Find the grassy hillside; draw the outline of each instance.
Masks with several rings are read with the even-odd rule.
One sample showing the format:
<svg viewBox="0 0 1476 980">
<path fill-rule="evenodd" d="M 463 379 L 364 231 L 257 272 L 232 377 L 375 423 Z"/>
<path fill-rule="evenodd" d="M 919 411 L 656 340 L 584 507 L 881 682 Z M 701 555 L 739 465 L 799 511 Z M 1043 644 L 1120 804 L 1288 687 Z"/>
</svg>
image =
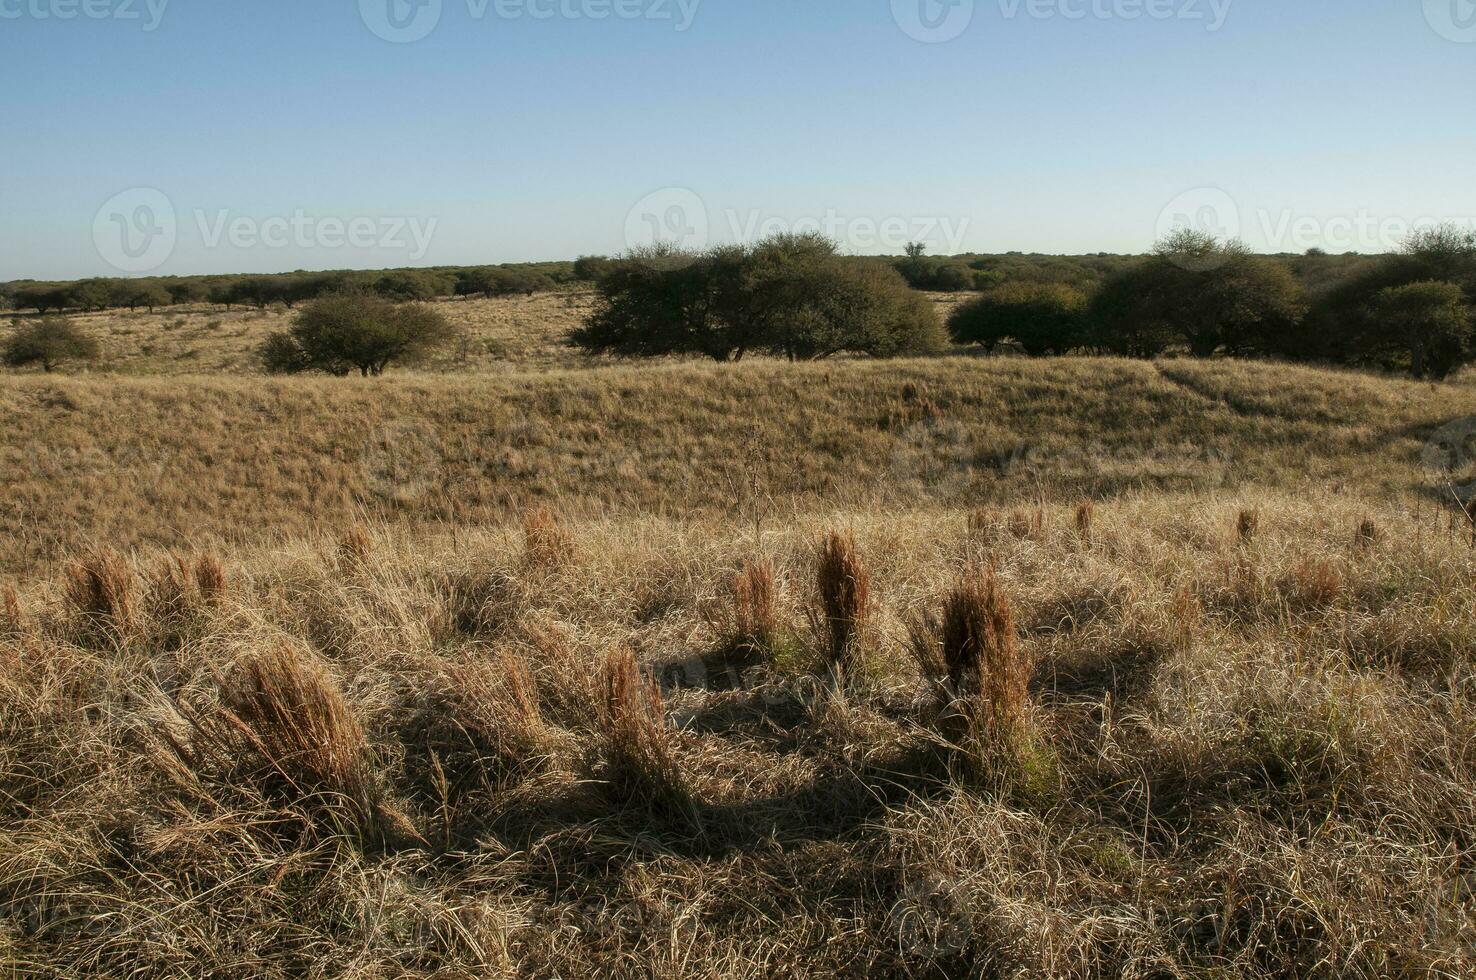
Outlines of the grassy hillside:
<svg viewBox="0 0 1476 980">
<path fill-rule="evenodd" d="M 213 538 L 249 542 L 345 526 L 360 516 L 415 526 L 496 522 L 545 500 L 569 514 L 640 512 L 753 518 L 755 513 L 840 505 L 937 506 L 1108 495 L 1133 490 L 1300 486 L 1373 494 L 1415 491 L 1425 477 L 1416 464 L 1423 441 L 1438 425 L 1476 411 L 1474 389 L 1249 363 L 1145 362 L 1086 359 L 1045 361 L 947 359 L 883 363 L 684 365 L 463 378 L 313 379 L 95 379 L 17 375 L 0 379 L 0 488 L 3 567 L 20 571 L 83 544 L 174 545 Z"/>
<path fill-rule="evenodd" d="M 1445 422 L 1476 414 L 1476 389 L 1251 362 L 973 359 L 556 367 L 531 355 L 524 368 L 484 374 L 400 374 L 380 379 L 4 375 L 0 388 L 0 972 L 24 976 L 662 976 L 1460 977 L 1476 969 L 1471 827 L 1476 826 L 1476 555 L 1469 530 L 1420 465 L 1421 446 Z"/>
</svg>

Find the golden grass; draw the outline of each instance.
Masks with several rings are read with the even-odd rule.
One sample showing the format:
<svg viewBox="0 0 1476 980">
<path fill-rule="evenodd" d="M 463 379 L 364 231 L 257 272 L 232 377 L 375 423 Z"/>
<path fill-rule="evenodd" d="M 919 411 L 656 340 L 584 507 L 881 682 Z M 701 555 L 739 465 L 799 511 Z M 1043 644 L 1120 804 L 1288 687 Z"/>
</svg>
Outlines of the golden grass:
<svg viewBox="0 0 1476 980">
<path fill-rule="evenodd" d="M 559 368 L 523 330 L 527 368 L 472 378 L 416 373 L 364 384 L 324 380 L 0 378 L 1 565 L 21 576 L 0 588 L 0 972 L 31 976 L 874 976 L 1457 977 L 1476 972 L 1471 827 L 1476 826 L 1476 558 L 1467 524 L 1417 466 L 1428 433 L 1476 407 L 1474 390 L 1259 363 L 964 360 Z M 815 664 L 846 663 L 844 686 L 815 677 Z"/>
<path fill-rule="evenodd" d="M 746 524 L 621 517 L 566 523 L 580 545 L 574 561 L 525 577 L 521 522 L 412 536 L 390 525 L 365 525 L 366 559 L 345 571 L 332 535 L 228 555 L 229 591 L 212 604 L 170 555 L 140 555 L 119 572 L 136 598 L 128 637 L 103 646 L 81 642 L 70 574 L 26 583 L 24 637 L 0 634 L 1 965 L 24 975 L 290 975 L 313 969 L 400 975 L 958 975 L 994 971 L 1043 976 L 1463 976 L 1472 970 L 1469 828 L 1476 824 L 1475 554 L 1450 516 L 1360 496 L 1266 492 L 1127 495 L 1095 504 L 1090 548 L 1075 528 L 1076 501 L 1040 505 L 1040 533 L 994 539 L 987 572 L 962 510 L 831 511 L 770 522 L 757 543 Z M 801 656 L 754 667 L 735 690 L 711 681 L 661 694 L 648 676 L 668 663 L 727 651 L 732 623 L 709 612 L 731 602 L 734 577 L 766 563 L 776 583 L 814 575 L 818 531 L 847 526 L 870 574 L 867 670 L 820 694 L 808 672 L 829 650 L 824 636 Z M 937 765 L 933 670 L 977 712 L 977 770 Z M 189 630 L 168 631 L 154 592 L 178 587 L 201 605 Z M 909 658 L 901 624 L 929 614 L 939 623 L 926 671 Z M 457 619 L 470 579 L 503 597 L 495 621 Z M 810 598 L 774 589 L 772 616 L 793 622 Z M 1261 515 L 1253 548 L 1230 533 L 1245 510 Z M 639 595 L 666 591 L 659 615 L 641 615 Z M 1348 533 L 1367 519 L 1382 531 L 1371 543 Z"/>
<path fill-rule="evenodd" d="M 1402 494 L 1427 485 L 1419 454 L 1428 435 L 1454 417 L 1476 413 L 1473 389 L 1264 364 L 1226 364 L 1211 399 L 1172 379 L 1201 368 L 1085 358 L 1042 362 L 948 358 L 924 361 L 623 367 L 502 377 L 400 376 L 375 380 L 205 378 L 144 380 L 19 376 L 0 377 L 0 496 L 0 570 L 29 571 L 95 546 L 228 549 L 348 527 L 358 520 L 389 521 L 419 530 L 501 521 L 545 505 L 570 518 L 647 512 L 718 516 L 754 523 L 789 512 L 827 507 L 981 506 L 1020 511 L 1025 533 L 1035 533 L 1027 500 L 1100 500 L 1131 490 L 1178 491 L 1292 486 L 1378 495 Z M 942 419 L 897 423 L 908 387 L 925 386 Z"/>
</svg>

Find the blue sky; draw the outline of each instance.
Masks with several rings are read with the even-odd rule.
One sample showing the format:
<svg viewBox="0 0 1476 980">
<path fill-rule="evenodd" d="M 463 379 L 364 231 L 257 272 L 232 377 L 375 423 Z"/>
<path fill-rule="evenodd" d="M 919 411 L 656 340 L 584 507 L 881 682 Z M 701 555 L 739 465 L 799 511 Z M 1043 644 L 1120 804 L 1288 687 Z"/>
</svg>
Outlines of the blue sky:
<svg viewBox="0 0 1476 980">
<path fill-rule="evenodd" d="M 0 158 L 0 279 L 283 270 L 544 260 L 620 251 L 663 228 L 692 245 L 789 228 L 821 227 L 856 252 L 897 252 L 905 239 L 924 239 L 933 251 L 1142 251 L 1172 222 L 1191 219 L 1267 250 L 1379 250 L 1413 223 L 1476 219 L 1476 3 L 1456 0 L 952 0 L 684 0 L 518 0 L 366 0 L 253 0 L 0 0 L 0 121 L 9 137 Z M 388 3 L 421 39 L 386 41 Z M 927 41 L 918 6 L 940 30 Z"/>
</svg>

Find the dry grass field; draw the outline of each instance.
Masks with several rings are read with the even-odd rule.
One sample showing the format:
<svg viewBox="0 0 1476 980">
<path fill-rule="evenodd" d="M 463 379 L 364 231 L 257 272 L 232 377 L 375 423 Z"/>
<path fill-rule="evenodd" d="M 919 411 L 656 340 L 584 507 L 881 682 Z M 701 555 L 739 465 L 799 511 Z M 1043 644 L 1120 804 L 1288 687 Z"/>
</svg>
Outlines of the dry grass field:
<svg viewBox="0 0 1476 980">
<path fill-rule="evenodd" d="M 204 304 L 166 308 L 155 312 L 117 310 L 68 315 L 100 344 L 100 356 L 90 373 L 128 376 L 253 375 L 262 373 L 255 351 L 270 334 L 289 328 L 297 311 L 277 304 L 262 309 Z M 420 370 L 440 374 L 495 374 L 595 366 L 609 363 L 606 359 L 590 356 L 569 347 L 563 340 L 592 309 L 595 293 L 589 289 L 567 289 L 528 296 L 443 299 L 432 303 L 462 332 L 462 340 L 433 356 Z M 971 294 L 929 294 L 942 317 Z M 4 336 L 10 323 L 0 320 L 0 337 Z"/>
<path fill-rule="evenodd" d="M 565 525 L 542 514 L 519 526 L 410 537 L 381 527 L 214 558 L 85 557 L 58 582 L 8 596 L 0 633 L 0 964 L 22 976 L 653 976 L 1463 977 L 1476 968 L 1471 828 L 1476 827 L 1473 549 L 1438 520 L 1361 498 L 1258 493 L 1133 495 L 1091 507 L 836 513 L 757 528 L 637 517 Z M 821 535 L 838 528 L 841 552 L 820 560 Z"/>
<path fill-rule="evenodd" d="M 571 517 L 641 513 L 751 522 L 765 515 L 839 507 L 927 507 L 1102 497 L 1126 491 L 1266 487 L 1367 495 L 1408 494 L 1426 484 L 1417 459 L 1427 436 L 1450 419 L 1476 413 L 1476 389 L 1255 363 L 1147 362 L 1079 358 L 1045 361 L 943 358 L 896 362 L 688 364 L 460 377 L 402 374 L 381 379 L 81 378 L 31 374 L 0 379 L 0 494 L 0 570 L 32 570 L 90 545 L 179 547 L 223 542 L 229 547 L 340 529 L 360 519 L 418 527 L 475 526 L 508 521 L 535 504 L 550 504 Z"/>
<path fill-rule="evenodd" d="M 1238 361 L 939 359 L 894 362 L 592 365 L 556 343 L 580 300 L 552 296 L 459 304 L 483 347 L 452 374 L 433 366 L 371 380 L 249 377 L 248 349 L 280 316 L 110 317 L 112 376 L 0 376 L 0 972 L 27 977 L 1466 977 L 1476 972 L 1476 556 L 1469 527 L 1419 464 L 1431 432 L 1476 410 L 1476 388 Z"/>
</svg>

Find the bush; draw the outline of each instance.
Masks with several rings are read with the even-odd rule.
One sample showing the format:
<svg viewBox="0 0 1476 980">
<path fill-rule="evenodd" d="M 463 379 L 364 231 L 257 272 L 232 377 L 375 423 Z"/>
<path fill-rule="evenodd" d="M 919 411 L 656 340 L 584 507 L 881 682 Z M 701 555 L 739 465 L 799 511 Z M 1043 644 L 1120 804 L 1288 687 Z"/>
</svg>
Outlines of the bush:
<svg viewBox="0 0 1476 980">
<path fill-rule="evenodd" d="M 1377 324 L 1380 341 L 1407 354 L 1410 373 L 1417 378 L 1443 379 L 1472 358 L 1472 316 L 1461 287 L 1453 283 L 1430 281 L 1383 289 L 1374 297 L 1372 313 Z"/>
<path fill-rule="evenodd" d="M 95 360 L 99 353 L 98 342 L 67 319 L 56 317 L 44 317 L 39 320 L 17 328 L 0 355 L 8 366 L 17 367 L 39 364 L 45 372 L 50 373 L 61 363 L 74 360 Z"/>
<path fill-rule="evenodd" d="M 157 306 L 167 306 L 173 304 L 173 298 L 170 292 L 157 282 L 149 281 L 118 280 L 113 286 L 110 298 L 110 306 L 126 306 L 131 312 L 141 306 L 147 308 L 151 313 Z"/>
<path fill-rule="evenodd" d="M 588 282 L 599 282 L 614 267 L 615 261 L 603 256 L 582 256 L 574 262 L 573 273 L 575 279 Z"/>
<path fill-rule="evenodd" d="M 1109 278 L 1090 308 L 1098 346 L 1128 356 L 1155 356 L 1174 344 L 1185 344 L 1195 356 L 1209 356 L 1223 349 L 1235 354 L 1266 350 L 1295 328 L 1305 311 L 1301 289 L 1283 264 L 1251 253 L 1242 244 L 1184 229 L 1161 241 L 1147 262 Z"/>
<path fill-rule="evenodd" d="M 1461 288 L 1469 306 L 1469 298 L 1476 295 L 1476 234 L 1446 224 L 1418 231 L 1406 241 L 1398 254 L 1379 258 L 1325 291 L 1301 330 L 1287 337 L 1279 351 L 1295 357 L 1328 359 L 1391 369 L 1412 369 L 1412 349 L 1380 314 L 1393 312 L 1380 297 L 1392 290 L 1417 284 L 1448 283 Z M 1451 349 L 1447 356 L 1458 357 L 1461 364 L 1470 356 Z M 1426 362 L 1420 370 L 1429 371 L 1432 365 Z"/>
<path fill-rule="evenodd" d="M 1001 341 L 1012 338 L 1031 356 L 1062 354 L 1080 345 L 1083 339 L 1087 300 L 1084 294 L 1068 286 L 1025 283 L 1013 283 L 994 290 L 956 309 L 949 319 L 949 328 L 955 342 L 979 344 L 991 351 Z"/>
<path fill-rule="evenodd" d="M 634 356 L 697 354 L 719 361 L 737 361 L 750 352 L 777 354 L 794 360 L 822 358 L 846 351 L 882 357 L 935 352 L 945 341 L 932 308 L 925 298 L 912 293 L 898 274 L 883 262 L 849 259 L 837 255 L 835 244 L 818 235 L 779 235 L 751 247 L 724 246 L 693 256 L 663 246 L 634 253 L 614 265 L 598 284 L 598 304 L 584 326 L 570 337 L 572 343 L 589 351 Z"/>
<path fill-rule="evenodd" d="M 299 313 L 290 331 L 270 336 L 258 352 L 264 368 L 275 373 L 316 370 L 340 377 L 357 368 L 363 377 L 380 375 L 391 363 L 413 361 L 452 339 L 457 332 L 440 312 L 419 304 L 396 305 L 376 296 L 359 293 L 337 293 L 315 300 Z"/>
<path fill-rule="evenodd" d="M 209 291 L 205 284 L 197 280 L 188 279 L 170 280 L 163 287 L 168 291 L 172 304 L 184 304 L 203 302 L 209 297 Z"/>
<path fill-rule="evenodd" d="M 34 309 L 43 315 L 51 311 L 60 311 L 66 308 L 70 300 L 69 290 L 65 287 L 47 285 L 21 287 L 15 290 L 13 299 L 16 309 Z"/>
<path fill-rule="evenodd" d="M 426 300 L 453 293 L 456 285 L 446 277 L 429 273 L 397 272 L 382 276 L 374 283 L 374 291 L 380 295 L 396 301 L 409 301 Z"/>
<path fill-rule="evenodd" d="M 950 292 L 967 291 L 973 287 L 974 278 L 970 270 L 966 266 L 955 264 L 945 264 L 937 268 L 930 281 L 929 288 L 939 291 Z"/>
<path fill-rule="evenodd" d="M 455 295 L 468 296 L 498 296 L 529 295 L 552 288 L 554 284 L 548 276 L 538 273 L 503 267 L 487 267 L 459 271 L 454 289 Z"/>
</svg>

